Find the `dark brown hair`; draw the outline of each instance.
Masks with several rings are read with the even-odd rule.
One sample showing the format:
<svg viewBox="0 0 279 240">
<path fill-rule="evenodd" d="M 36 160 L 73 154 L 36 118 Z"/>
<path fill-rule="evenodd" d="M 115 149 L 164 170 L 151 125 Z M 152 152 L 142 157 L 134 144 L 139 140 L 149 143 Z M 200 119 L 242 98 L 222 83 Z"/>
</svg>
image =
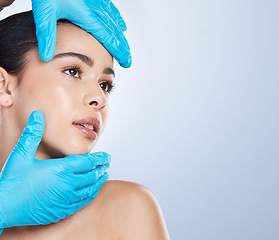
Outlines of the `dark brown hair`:
<svg viewBox="0 0 279 240">
<path fill-rule="evenodd" d="M 31 49 L 38 48 L 38 44 L 36 36 L 36 30 L 32 11 L 27 11 L 10 16 L 0 21 L 0 67 L 4 68 L 9 74 L 20 74 L 24 68 L 26 63 L 26 55 Z M 69 20 L 62 19 L 57 22 L 65 23 L 69 23 Z"/>
<path fill-rule="evenodd" d="M 16 74 L 20 73 L 23 69 L 25 65 L 25 57 L 28 52 L 34 48 L 39 46 L 36 37 L 35 23 L 34 23 L 32 11 L 28 11 L 13 15 L 4 19 L 0 21 L 0 67 L 4 68 L 8 73 L 12 74 Z"/>
</svg>

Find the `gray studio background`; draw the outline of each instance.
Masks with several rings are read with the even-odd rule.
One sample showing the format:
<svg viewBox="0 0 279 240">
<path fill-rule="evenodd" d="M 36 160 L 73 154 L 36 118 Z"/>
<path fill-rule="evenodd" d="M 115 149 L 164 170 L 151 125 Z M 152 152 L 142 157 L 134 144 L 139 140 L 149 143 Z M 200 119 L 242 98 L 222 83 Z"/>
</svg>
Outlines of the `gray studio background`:
<svg viewBox="0 0 279 240">
<path fill-rule="evenodd" d="M 121 69 L 116 63 L 116 88 L 111 97 L 111 114 L 108 126 L 94 151 L 105 151 L 111 154 L 113 158 L 109 179 L 118 179 L 136 182 L 145 186 L 153 192 L 160 204 L 172 239 L 181 240 L 241 240 L 272 240 L 279 239 L 279 193 L 278 189 L 279 151 L 279 112 L 278 108 L 279 92 L 279 52 L 278 1 L 266 0 L 253 1 L 249 0 L 191 0 L 177 1 L 157 0 L 114 0 L 128 26 L 126 34 L 131 46 L 133 58 L 133 66 L 129 69 Z M 30 0 L 17 0 L 12 6 L 1 13 L 1 18 L 13 12 L 30 9 Z"/>
</svg>

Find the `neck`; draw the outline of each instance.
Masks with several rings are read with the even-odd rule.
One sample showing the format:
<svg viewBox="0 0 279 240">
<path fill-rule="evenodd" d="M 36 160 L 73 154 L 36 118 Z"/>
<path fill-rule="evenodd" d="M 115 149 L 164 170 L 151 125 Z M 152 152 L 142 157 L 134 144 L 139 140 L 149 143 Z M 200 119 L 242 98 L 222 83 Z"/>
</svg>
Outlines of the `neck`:
<svg viewBox="0 0 279 240">
<path fill-rule="evenodd" d="M 21 134 L 21 131 L 17 129 L 13 123 L 13 121 L 8 121 L 8 119 L 13 119 L 11 118 L 3 117 L 4 115 L 2 111 L 0 118 L 0 170 L 1 170 L 6 161 L 9 156 L 10 153 L 16 144 Z"/>
</svg>

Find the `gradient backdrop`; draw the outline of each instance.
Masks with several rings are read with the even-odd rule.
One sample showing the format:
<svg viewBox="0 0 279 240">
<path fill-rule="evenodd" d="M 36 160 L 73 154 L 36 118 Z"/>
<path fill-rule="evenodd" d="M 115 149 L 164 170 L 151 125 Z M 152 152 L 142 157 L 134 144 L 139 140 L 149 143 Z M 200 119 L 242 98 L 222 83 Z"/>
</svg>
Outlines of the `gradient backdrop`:
<svg viewBox="0 0 279 240">
<path fill-rule="evenodd" d="M 111 114 L 108 126 L 94 151 L 105 151 L 112 154 L 112 165 L 109 172 L 110 178 L 136 182 L 145 186 L 153 192 L 161 205 L 171 237 L 176 240 L 279 240 L 279 109 L 279 46 L 279 1 L 267 0 L 208 0 L 173 0 L 114 0 L 128 26 L 126 34 L 132 50 L 133 62 L 131 69 L 122 69 L 116 63 L 116 88 L 111 97 Z M 15 12 L 30 9 L 30 0 L 17 0 L 12 6 L 0 13 L 1 18 Z"/>
</svg>

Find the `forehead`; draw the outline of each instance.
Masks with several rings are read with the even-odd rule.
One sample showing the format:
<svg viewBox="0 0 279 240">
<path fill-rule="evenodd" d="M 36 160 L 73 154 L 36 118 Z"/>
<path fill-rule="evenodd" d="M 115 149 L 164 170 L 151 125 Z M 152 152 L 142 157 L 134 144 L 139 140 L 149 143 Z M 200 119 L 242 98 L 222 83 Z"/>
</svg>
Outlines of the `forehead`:
<svg viewBox="0 0 279 240">
<path fill-rule="evenodd" d="M 108 69 L 111 69 L 112 71 L 106 74 L 114 75 L 113 67 L 114 68 L 113 58 L 109 52 L 104 48 L 102 44 L 97 41 L 91 34 L 85 31 L 79 27 L 73 24 L 69 23 L 59 23 L 57 26 L 57 34 L 55 52 L 54 56 L 52 60 L 48 62 L 42 61 L 39 55 L 38 48 L 34 48 L 27 53 L 25 57 L 25 73 L 30 72 L 31 76 L 35 75 L 35 69 L 40 75 L 43 71 L 48 73 L 53 72 L 53 70 L 60 66 L 70 64 L 76 64 L 74 61 L 78 59 L 86 66 L 84 67 L 89 67 L 90 71 L 98 71 L 103 72 Z M 85 58 L 90 58 L 91 64 L 86 64 L 86 61 L 81 61 Z M 83 59 L 76 57 L 76 55 L 84 55 Z M 60 60 L 54 58 L 58 55 Z M 60 56 L 66 56 L 65 58 Z M 70 54 L 72 58 L 69 57 Z"/>
<path fill-rule="evenodd" d="M 56 47 L 55 54 L 66 52 L 75 52 L 85 54 L 95 60 L 97 58 L 101 58 L 108 61 L 112 61 L 112 57 L 111 55 L 102 44 L 89 33 L 77 26 L 71 23 L 65 22 L 57 24 L 57 34 Z"/>
</svg>

